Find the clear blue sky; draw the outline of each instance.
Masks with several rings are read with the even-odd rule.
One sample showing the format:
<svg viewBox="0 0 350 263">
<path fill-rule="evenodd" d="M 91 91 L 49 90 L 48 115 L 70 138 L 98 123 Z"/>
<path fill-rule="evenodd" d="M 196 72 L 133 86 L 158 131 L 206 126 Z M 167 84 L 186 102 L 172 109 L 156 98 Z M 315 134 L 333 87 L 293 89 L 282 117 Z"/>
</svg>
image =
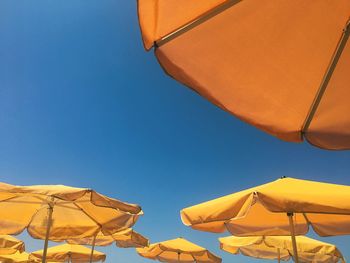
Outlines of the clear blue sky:
<svg viewBox="0 0 350 263">
<path fill-rule="evenodd" d="M 106 0 L 24 1 L 2 0 L 0 4 L 0 180 L 12 184 L 62 184 L 80 187 L 88 187 L 115 198 L 142 205 L 145 214 L 136 225 L 135 229 L 150 238 L 152 242 L 183 236 L 208 248 L 224 258 L 224 262 L 249 262 L 253 259 L 222 253 L 218 248 L 217 235 L 192 230 L 182 225 L 179 214 L 181 208 L 286 176 L 350 185 L 350 151 L 332 152 L 318 149 L 306 144 L 293 144 L 284 142 L 265 134 L 217 108 L 190 90 L 173 81 L 163 73 L 152 53 L 147 53 L 143 50 L 136 13 L 136 1 Z M 98 249 L 108 253 L 107 262 L 150 262 L 134 254 L 134 249 L 119 249 L 112 246 Z M 349 237 L 336 237 L 323 240 L 336 243 L 350 259 Z M 23 234 L 29 250 L 41 249 L 44 242 L 34 240 Z"/>
</svg>

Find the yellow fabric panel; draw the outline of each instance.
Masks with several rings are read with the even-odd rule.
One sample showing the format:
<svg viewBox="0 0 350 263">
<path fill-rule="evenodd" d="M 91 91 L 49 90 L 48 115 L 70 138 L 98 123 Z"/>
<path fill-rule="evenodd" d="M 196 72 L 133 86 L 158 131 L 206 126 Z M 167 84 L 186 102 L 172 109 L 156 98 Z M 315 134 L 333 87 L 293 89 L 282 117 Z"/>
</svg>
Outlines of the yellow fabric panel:
<svg viewBox="0 0 350 263">
<path fill-rule="evenodd" d="M 337 215 L 317 214 L 307 214 L 307 217 L 313 228 L 316 233 L 321 236 L 329 236 L 346 235 L 350 235 L 350 223 L 349 216 L 347 215 Z"/>
<path fill-rule="evenodd" d="M 107 197 L 96 192 L 90 189 L 82 188 L 78 188 L 61 185 L 45 185 L 23 186 L 16 186 L 4 183 L 0 183 L 0 189 L 2 193 L 0 195 L 0 201 L 3 200 L 2 195 L 9 197 L 14 196 L 23 195 L 38 196 L 45 200 L 48 196 L 67 201 L 85 202 L 89 201 L 93 204 L 97 206 L 104 207 L 108 207 L 127 212 L 136 214 L 143 213 L 140 206 L 119 201 L 119 200 Z"/>
<path fill-rule="evenodd" d="M 142 248 L 136 248 L 138 254 L 146 258 L 157 260 L 164 262 L 193 262 L 195 261 L 200 263 L 221 262 L 221 258 L 218 257 L 210 252 L 206 249 L 186 240 L 182 238 L 175 239 L 152 244 L 148 247 Z"/>
<path fill-rule="evenodd" d="M 19 196 L 8 201 L 0 201 L 0 234 L 11 234 L 16 235 L 21 233 L 30 223 L 33 216 L 40 207 L 40 200 L 34 197 Z"/>
<path fill-rule="evenodd" d="M 101 223 L 102 227 L 101 231 L 106 235 L 111 234 L 115 232 L 129 227 L 135 224 L 138 218 L 138 215 L 129 214 L 122 211 L 107 207 L 102 207 L 96 206 L 91 203 L 85 202 L 87 203 L 78 203 L 77 206 L 81 208 L 87 215 L 95 221 Z"/>
<path fill-rule="evenodd" d="M 246 216 L 239 218 L 235 218 L 226 222 L 226 227 L 229 232 L 234 235 L 238 236 L 242 236 L 275 235 L 289 235 L 290 231 L 289 220 L 286 213 L 272 213 L 265 208 L 261 203 L 257 201 L 252 205 L 250 210 Z M 294 222 L 295 230 L 296 234 L 301 235 L 308 233 L 308 224 L 303 215 L 301 214 L 295 214 L 294 218 Z"/>
<path fill-rule="evenodd" d="M 329 84 L 322 98 L 321 102 L 308 130 L 307 129 L 306 137 L 309 142 L 319 147 L 336 150 L 339 149 L 350 149 L 350 119 L 349 121 L 350 105 L 349 101 L 350 93 L 350 40 L 348 40 L 347 44 L 339 61 Z"/>
<path fill-rule="evenodd" d="M 141 215 L 143 213 L 140 206 L 138 205 L 128 203 L 115 199 L 105 196 L 94 191 L 91 191 L 90 194 L 91 194 L 90 198 L 91 202 L 92 203 L 96 206 L 105 207 L 110 207 L 116 210 L 118 210 L 126 212 L 132 214 L 139 214 Z"/>
<path fill-rule="evenodd" d="M 262 247 L 259 243 L 257 244 L 252 243 L 252 244 L 241 246 L 243 245 L 237 246 L 235 241 L 235 243 L 229 242 L 225 242 L 220 240 L 220 248 L 225 251 L 232 254 L 240 254 L 251 257 L 262 259 L 278 259 L 278 249 L 269 247 L 267 246 Z M 286 261 L 290 260 L 290 257 L 289 252 L 284 250 L 285 251 L 280 251 L 280 259 L 284 261 Z"/>
<path fill-rule="evenodd" d="M 238 254 L 240 253 L 247 256 L 266 259 L 278 259 L 279 255 L 282 260 L 289 260 L 293 252 L 292 242 L 290 236 L 271 236 L 249 237 L 238 237 L 230 236 L 232 237 L 219 238 L 221 249 L 232 254 Z M 309 263 L 316 262 L 332 262 L 345 261 L 340 251 L 334 245 L 323 242 L 303 236 L 297 236 L 296 238 L 298 253 L 301 262 L 305 262 Z"/>
<path fill-rule="evenodd" d="M 34 263 L 39 262 L 41 261 L 35 260 L 29 260 L 29 254 L 25 252 L 20 253 L 18 252 L 14 254 L 10 254 L 6 255 L 0 254 L 0 262 L 5 263 Z"/>
<path fill-rule="evenodd" d="M 7 184 L 0 183 L 0 234 L 18 234 L 27 228 L 30 235 L 35 238 L 45 239 L 49 205 L 53 207 L 52 222 L 52 226 L 50 230 L 50 240 L 64 240 L 70 238 L 80 238 L 88 236 L 92 236 L 101 231 L 105 234 L 111 234 L 128 228 L 135 224 L 139 217 L 143 213 L 140 206 L 122 202 L 118 200 L 106 197 L 90 189 L 76 188 L 59 185 L 47 186 L 42 185 L 32 186 L 14 186 Z"/>
<path fill-rule="evenodd" d="M 325 183 L 289 178 L 285 178 L 276 181 L 268 186 L 260 188 L 257 193 L 259 201 L 270 211 L 281 212 L 289 211 L 292 212 L 319 213 L 338 214 L 346 214 L 350 215 L 350 186 Z"/>
<path fill-rule="evenodd" d="M 117 246 L 122 248 L 137 247 L 143 247 L 148 246 L 149 242 L 147 238 L 136 232 L 130 228 L 125 230 L 118 232 L 112 235 L 105 235 L 101 232 L 96 236 L 95 241 L 95 246 L 108 246 L 115 242 Z M 92 236 L 90 237 L 78 238 L 72 239 L 68 239 L 66 243 L 73 244 L 88 245 L 93 246 L 94 237 Z"/>
<path fill-rule="evenodd" d="M 57 202 L 54 208 L 52 217 L 53 219 L 51 228 L 50 233 L 50 240 L 55 241 L 65 240 L 66 239 L 73 236 L 79 238 L 93 235 L 99 231 L 100 227 L 97 223 L 79 209 L 72 203 L 65 203 Z M 31 236 L 35 238 L 44 239 L 46 234 L 47 224 L 47 206 L 44 206 L 36 212 L 32 219 L 32 221 L 28 227 L 28 231 Z"/>
<path fill-rule="evenodd" d="M 240 248 L 240 253 L 243 255 L 256 258 L 263 259 L 275 259 L 276 251 L 276 249 L 264 249 L 262 250 L 258 245 L 255 250 L 253 247 L 244 247 Z M 291 260 L 290 259 L 291 257 L 290 256 L 287 252 L 282 252 L 280 255 L 280 260 L 285 261 Z M 303 262 L 300 257 L 299 259 L 299 262 Z"/>
<path fill-rule="evenodd" d="M 149 240 L 145 237 L 138 233 L 132 230 L 131 231 L 131 232 L 123 234 L 121 234 L 117 233 L 112 235 L 115 240 L 116 240 L 116 244 L 117 246 L 122 248 L 135 247 L 144 247 L 149 245 Z"/>
<path fill-rule="evenodd" d="M 203 0 L 199 1 L 195 0 L 138 0 L 138 9 L 140 25 L 142 32 L 145 49 L 150 49 L 153 45 L 154 42 L 190 22 L 202 14 L 225 1 L 226 0 Z"/>
<path fill-rule="evenodd" d="M 91 249 L 80 245 L 74 245 L 65 244 L 57 246 L 48 248 L 47 253 L 47 258 L 48 262 L 66 262 L 69 260 L 74 263 L 75 262 L 89 262 L 91 254 Z M 93 257 L 93 262 L 105 261 L 106 257 L 104 253 L 94 250 Z M 39 250 L 31 253 L 30 255 L 30 259 L 37 260 L 42 260 L 43 250 Z"/>
<path fill-rule="evenodd" d="M 211 232 L 223 232 L 225 229 L 224 223 L 232 218 L 239 218 L 245 216 L 248 211 L 252 205 L 254 201 L 254 192 L 256 192 L 257 188 L 251 188 L 246 190 L 242 191 L 205 202 L 201 204 L 186 208 L 181 211 L 181 219 L 185 225 L 197 225 L 194 227 L 199 227 L 203 226 L 205 228 L 211 229 Z M 209 213 L 202 213 L 206 211 Z"/>
<path fill-rule="evenodd" d="M 350 186 L 330 184 L 290 178 L 283 178 L 270 183 L 206 202 L 192 207 L 186 208 L 181 211 L 181 216 L 184 224 L 198 230 L 214 232 L 222 232 L 228 229 L 233 235 L 290 235 L 289 221 L 286 212 L 294 212 L 294 222 L 297 235 L 307 234 L 310 224 L 320 236 L 326 236 L 350 234 Z M 245 202 L 239 201 L 247 195 L 252 199 L 245 198 Z"/>
<path fill-rule="evenodd" d="M 25 251 L 25 246 L 24 242 L 13 237 L 8 235 L 0 235 L 0 254 L 4 255 L 5 254 L 13 254 L 17 252 L 21 252 L 20 253 Z"/>
</svg>

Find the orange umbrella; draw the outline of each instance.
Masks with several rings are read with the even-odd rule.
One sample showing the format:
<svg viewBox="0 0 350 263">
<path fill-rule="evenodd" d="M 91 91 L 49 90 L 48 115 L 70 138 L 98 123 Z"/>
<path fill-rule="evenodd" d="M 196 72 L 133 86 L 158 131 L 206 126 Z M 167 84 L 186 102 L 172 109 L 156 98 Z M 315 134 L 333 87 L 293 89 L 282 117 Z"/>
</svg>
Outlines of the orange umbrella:
<svg viewBox="0 0 350 263">
<path fill-rule="evenodd" d="M 348 99 L 350 95 L 350 55 L 349 30 L 350 0 L 325 0 L 313 1 L 293 0 L 279 1 L 257 0 L 180 0 L 176 1 L 160 0 L 138 0 L 138 11 L 145 49 L 155 48 L 155 55 L 166 72 L 175 79 L 194 90 L 218 106 L 245 121 L 281 139 L 294 142 L 301 142 L 304 138 L 316 146 L 329 149 L 350 149 L 350 106 Z"/>
</svg>

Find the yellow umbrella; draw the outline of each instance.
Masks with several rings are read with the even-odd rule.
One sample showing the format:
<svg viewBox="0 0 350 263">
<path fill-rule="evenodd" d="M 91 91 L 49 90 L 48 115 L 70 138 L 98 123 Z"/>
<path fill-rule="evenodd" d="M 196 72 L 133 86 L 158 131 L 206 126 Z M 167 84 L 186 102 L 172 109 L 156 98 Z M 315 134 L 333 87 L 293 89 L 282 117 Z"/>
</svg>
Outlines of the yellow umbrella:
<svg viewBox="0 0 350 263">
<path fill-rule="evenodd" d="M 215 263 L 223 261 L 219 257 L 215 255 L 206 249 L 186 240 L 187 239 L 181 238 L 170 240 L 152 244 L 148 247 L 136 249 L 139 255 L 146 258 L 156 260 L 163 262 L 185 262 L 192 263 L 190 262 L 207 263 Z"/>
<path fill-rule="evenodd" d="M 33 238 L 45 239 L 43 262 L 46 262 L 46 252 L 48 244 L 48 240 L 76 238 L 81 238 L 94 235 L 100 231 L 107 235 L 131 227 L 142 213 L 141 208 L 137 205 L 125 203 L 102 195 L 90 189 L 76 188 L 61 185 L 49 186 L 16 186 L 0 183 L 0 234 L 20 234 L 25 228 Z"/>
<path fill-rule="evenodd" d="M 35 261 L 29 260 L 29 254 L 25 252 L 19 253 L 21 252 L 17 252 L 13 254 L 0 254 L 0 262 L 5 263 L 25 263 L 30 262 L 35 263 L 33 262 L 38 262 L 40 261 Z"/>
<path fill-rule="evenodd" d="M 13 254 L 17 252 L 19 252 L 21 253 L 25 251 L 25 246 L 24 242 L 13 237 L 8 235 L 0 235 L 0 255 Z"/>
<path fill-rule="evenodd" d="M 50 247 L 47 251 L 47 261 L 50 262 L 89 262 L 91 253 L 91 249 L 80 245 L 62 244 L 64 245 L 59 245 L 54 247 Z M 106 258 L 106 254 L 96 251 L 94 252 L 93 258 L 93 262 L 98 262 L 100 261 L 104 262 Z M 40 250 L 33 252 L 29 255 L 30 260 L 42 260 L 44 251 Z"/>
<path fill-rule="evenodd" d="M 319 236 L 333 236 L 350 234 L 350 187 L 346 186 L 302 180 L 290 178 L 283 178 L 276 181 L 209 201 L 201 204 L 186 208 L 181 211 L 181 216 L 184 224 L 198 230 L 213 232 L 224 232 L 227 228 L 234 236 L 282 235 L 291 235 L 293 242 L 296 261 L 298 260 L 295 239 L 295 235 L 302 235 L 307 234 L 310 225 Z"/>
<path fill-rule="evenodd" d="M 350 44 L 348 40 L 350 33 L 350 2 L 346 0 L 325 0 L 311 1 L 295 0 L 279 1 L 257 0 L 180 0 L 176 1 L 160 0 L 138 0 L 138 14 L 145 48 L 149 49 L 154 45 L 156 58 L 166 72 L 181 83 L 191 88 L 218 106 L 250 124 L 284 140 L 298 142 L 305 138 L 314 145 L 329 149 L 350 149 L 350 121 L 348 97 L 350 96 Z"/>
<path fill-rule="evenodd" d="M 92 237 L 88 237 L 75 239 L 67 239 L 67 243 L 71 244 L 88 245 L 92 246 L 91 255 L 91 260 L 93 255 L 95 246 L 108 246 L 115 242 L 117 246 L 121 248 L 140 247 L 144 247 L 149 245 L 149 240 L 140 234 L 136 232 L 131 228 L 121 231 L 111 235 L 105 235 L 101 232 L 96 235 Z"/>
<path fill-rule="evenodd" d="M 219 238 L 221 249 L 232 254 L 240 254 L 256 258 L 265 259 L 275 259 L 286 261 L 290 260 L 291 256 L 293 255 L 292 251 L 293 247 L 289 236 L 263 236 L 241 237 L 230 236 L 230 237 Z M 303 236 L 297 236 L 296 241 L 298 245 L 298 255 L 301 262 L 310 263 L 316 262 L 321 263 L 328 263 L 345 262 L 343 256 L 336 246 Z"/>
</svg>

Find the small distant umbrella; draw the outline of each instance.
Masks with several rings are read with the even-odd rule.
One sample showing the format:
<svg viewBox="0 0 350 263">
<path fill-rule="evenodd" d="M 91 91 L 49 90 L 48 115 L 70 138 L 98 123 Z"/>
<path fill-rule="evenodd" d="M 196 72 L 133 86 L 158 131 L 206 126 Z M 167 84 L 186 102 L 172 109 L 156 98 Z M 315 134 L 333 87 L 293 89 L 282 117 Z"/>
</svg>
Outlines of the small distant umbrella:
<svg viewBox="0 0 350 263">
<path fill-rule="evenodd" d="M 146 258 L 156 260 L 163 262 L 183 262 L 190 263 L 194 262 L 199 263 L 218 263 L 222 262 L 221 258 L 215 255 L 206 249 L 186 240 L 187 239 L 181 238 L 170 240 L 152 244 L 148 247 L 144 248 L 138 248 L 136 249 L 139 255 Z"/>
<path fill-rule="evenodd" d="M 293 246 L 289 236 L 263 236 L 241 237 L 231 236 L 229 237 L 219 238 L 221 249 L 232 254 L 240 254 L 256 258 L 274 260 L 272 259 L 287 261 L 293 256 Z M 298 245 L 298 255 L 301 262 L 308 263 L 318 262 L 319 263 L 330 263 L 345 262 L 343 256 L 336 246 L 303 236 L 297 236 L 296 241 Z"/>
<path fill-rule="evenodd" d="M 350 88 L 350 18 L 350 0 L 328 0 L 306 1 L 299 0 L 281 1 L 253 0 L 248 1 L 236 0 L 138 0 L 138 15 L 145 48 L 148 50 L 154 47 L 156 57 L 167 74 L 195 91 L 216 105 L 250 124 L 286 141 L 300 142 L 304 139 L 319 147 L 330 149 L 350 149 Z"/>
<path fill-rule="evenodd" d="M 0 262 L 5 263 L 35 263 L 40 262 L 42 261 L 34 260 L 30 260 L 29 258 L 29 254 L 25 252 L 19 253 L 21 252 L 17 252 L 13 254 L 1 255 L 0 256 Z"/>
<path fill-rule="evenodd" d="M 21 253 L 25 251 L 25 246 L 24 242 L 13 237 L 9 235 L 0 235 L 0 255 L 13 254 L 17 252 L 19 252 Z"/>
<path fill-rule="evenodd" d="M 64 245 L 60 245 L 48 248 L 47 253 L 47 261 L 50 262 L 54 261 L 55 262 L 73 262 L 71 263 L 80 262 L 89 262 L 91 253 L 91 249 L 80 245 L 62 244 Z M 106 258 L 105 254 L 101 252 L 95 251 L 93 257 L 92 262 L 104 262 Z M 30 260 L 42 260 L 44 251 L 41 250 L 33 252 L 29 255 Z"/>
<path fill-rule="evenodd" d="M 33 186 L 15 186 L 3 183 L 0 183 L 0 234 L 20 234 L 25 228 L 33 238 L 45 239 L 43 258 L 43 262 L 46 263 L 46 252 L 49 240 L 76 238 L 82 238 L 88 236 L 92 236 L 99 232 L 108 235 L 129 228 L 134 225 L 139 217 L 142 213 L 140 206 L 126 203 L 102 195 L 90 189 L 76 188 L 60 185 L 55 185 L 47 186 L 43 185 Z"/>
<path fill-rule="evenodd" d="M 194 229 L 211 232 L 223 232 L 228 229 L 234 236 L 283 235 L 291 236 L 295 261 L 298 262 L 297 246 L 295 236 L 307 234 L 310 225 L 316 233 L 321 236 L 333 236 L 350 234 L 350 186 L 339 185 L 287 178 L 283 178 L 276 181 L 199 204 L 182 210 L 181 215 L 184 224 L 190 226 Z"/>
<path fill-rule="evenodd" d="M 88 245 L 92 246 L 90 263 L 94 252 L 95 246 L 108 246 L 115 242 L 116 246 L 123 248 L 140 247 L 144 247 L 149 245 L 149 241 L 147 238 L 136 232 L 130 228 L 125 230 L 124 230 L 111 235 L 105 235 L 101 232 L 96 235 L 92 237 L 88 237 L 75 239 L 67 239 L 67 243 L 71 244 Z"/>
</svg>

